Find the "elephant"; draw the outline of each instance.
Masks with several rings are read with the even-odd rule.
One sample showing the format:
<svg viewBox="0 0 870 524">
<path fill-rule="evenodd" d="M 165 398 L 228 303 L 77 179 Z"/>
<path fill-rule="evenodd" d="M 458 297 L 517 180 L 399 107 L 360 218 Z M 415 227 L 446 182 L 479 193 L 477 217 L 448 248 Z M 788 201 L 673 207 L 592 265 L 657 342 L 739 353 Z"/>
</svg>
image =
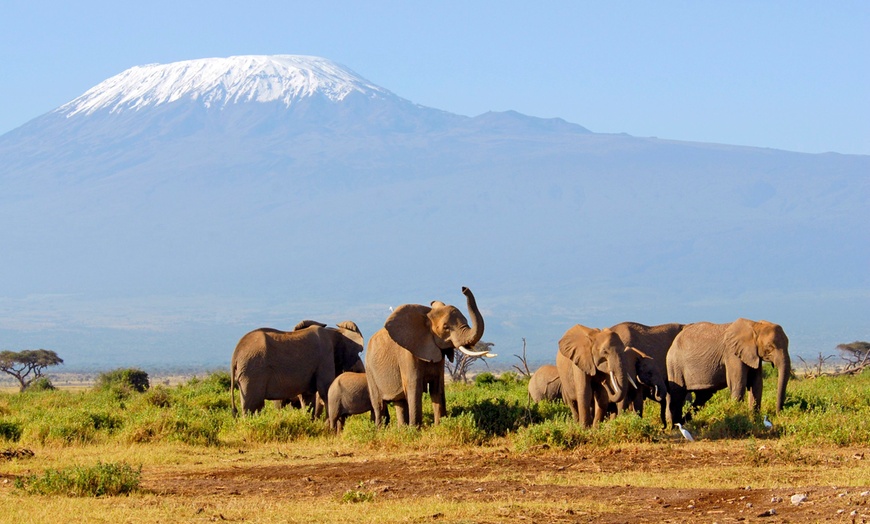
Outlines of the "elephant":
<svg viewBox="0 0 870 524">
<path fill-rule="evenodd" d="M 668 392 L 667 399 L 669 424 L 683 422 L 682 411 L 688 392 L 695 392 L 695 406 L 702 406 L 716 391 L 729 387 L 733 400 L 742 400 L 748 388 L 750 404 L 755 411 L 760 411 L 763 383 L 762 361 L 771 362 L 778 371 L 776 402 L 777 413 L 783 408 L 787 384 L 791 373 L 791 364 L 788 349 L 788 338 L 780 325 L 763 320 L 757 321 L 741 318 L 731 323 L 719 324 L 700 322 L 686 326 L 675 339 L 667 355 Z"/>
<path fill-rule="evenodd" d="M 366 375 L 376 424 L 380 425 L 382 421 L 382 407 L 386 401 L 395 405 L 397 423 L 401 425 L 408 424 L 419 427 L 422 423 L 422 395 L 428 389 L 433 405 L 435 425 L 446 413 L 444 386 L 445 358 L 453 361 L 455 348 L 470 356 L 495 356 L 488 352 L 471 352 L 468 348 L 472 347 L 481 339 L 484 332 L 484 321 L 472 293 L 466 286 L 461 291 L 466 297 L 472 326 L 458 308 L 435 300 L 429 305 L 407 304 L 397 307 L 387 319 L 384 326 L 370 338 L 365 358 Z"/>
<path fill-rule="evenodd" d="M 603 413 L 595 409 L 595 396 L 605 394 L 615 402 L 621 401 L 626 392 L 627 386 L 633 379 L 626 369 L 623 360 L 624 345 L 616 333 L 607 328 L 603 329 L 590 328 L 578 324 L 568 329 L 559 342 L 559 350 L 556 356 L 556 364 L 562 385 L 562 398 L 571 411 L 574 420 L 587 427 L 602 421 Z"/>
<path fill-rule="evenodd" d="M 534 372 L 529 380 L 528 389 L 529 395 L 532 401 L 537 402 L 544 400 L 554 401 L 562 399 L 562 387 L 557 367 L 554 365 L 543 365 Z"/>
<path fill-rule="evenodd" d="M 647 384 L 657 385 L 659 389 L 657 396 L 654 387 L 645 389 L 645 393 L 631 387 L 626 393 L 628 400 L 623 401 L 625 407 L 630 404 L 642 407 L 644 395 L 660 403 L 660 421 L 666 426 L 666 418 L 667 368 L 666 359 L 668 350 L 676 337 L 686 325 L 679 323 L 672 323 L 650 326 L 635 322 L 622 322 L 609 328 L 618 335 L 626 347 L 632 347 L 651 358 L 656 370 L 644 369 L 643 373 L 649 377 Z M 649 368 L 650 361 L 640 359 L 640 364 L 645 368 Z M 637 410 L 641 415 L 643 411 Z"/>
<path fill-rule="evenodd" d="M 328 389 L 336 375 L 344 371 L 364 371 L 360 354 L 363 350 L 363 336 L 355 323 L 348 321 L 339 323 L 335 329 L 313 321 L 303 321 L 292 331 L 287 332 L 268 328 L 262 328 L 249 332 L 241 338 L 234 351 L 231 362 L 231 394 L 233 415 L 237 414 L 235 399 L 235 388 L 238 384 L 242 409 L 246 414 L 262 410 L 265 400 L 288 402 L 302 396 L 309 399 L 318 394 L 324 403 L 328 402 Z"/>
<path fill-rule="evenodd" d="M 619 401 L 612 400 L 611 394 L 601 389 L 596 396 L 596 409 L 604 412 L 596 417 L 601 419 L 608 413 L 620 414 L 627 410 L 636 412 L 639 416 L 643 417 L 643 406 L 645 398 L 649 398 L 664 405 L 666 398 L 666 375 L 661 373 L 652 358 L 634 347 L 625 347 L 623 354 L 623 363 L 627 372 L 638 386 L 628 385 L 624 397 Z"/>
<path fill-rule="evenodd" d="M 332 383 L 328 391 L 329 405 L 327 410 L 329 426 L 338 434 L 343 429 L 346 418 L 351 415 L 372 412 L 372 421 L 374 417 L 368 387 L 368 383 L 365 373 L 355 372 L 343 372 Z M 389 421 L 389 412 L 383 409 L 387 424 Z"/>
</svg>

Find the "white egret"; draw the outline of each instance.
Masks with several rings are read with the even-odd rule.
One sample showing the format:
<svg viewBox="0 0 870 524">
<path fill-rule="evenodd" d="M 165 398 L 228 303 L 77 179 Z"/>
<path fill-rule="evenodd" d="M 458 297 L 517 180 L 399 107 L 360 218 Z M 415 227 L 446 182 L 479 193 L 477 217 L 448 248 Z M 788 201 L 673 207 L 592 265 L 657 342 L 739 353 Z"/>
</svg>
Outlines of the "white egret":
<svg viewBox="0 0 870 524">
<path fill-rule="evenodd" d="M 681 424 L 677 423 L 676 425 L 684 438 L 689 441 L 693 441 L 695 440 L 691 434 L 687 429 L 683 428 Z"/>
<path fill-rule="evenodd" d="M 771 421 L 770 422 L 767 415 L 765 415 L 763 422 L 765 428 L 769 429 L 773 427 L 773 425 Z"/>
</svg>

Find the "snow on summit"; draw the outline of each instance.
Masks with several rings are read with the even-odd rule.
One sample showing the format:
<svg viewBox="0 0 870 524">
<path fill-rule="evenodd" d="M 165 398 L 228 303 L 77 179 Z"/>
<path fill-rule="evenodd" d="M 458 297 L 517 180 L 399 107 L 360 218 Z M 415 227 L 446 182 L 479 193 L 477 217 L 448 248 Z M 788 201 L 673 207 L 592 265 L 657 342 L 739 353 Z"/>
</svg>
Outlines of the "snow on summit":
<svg viewBox="0 0 870 524">
<path fill-rule="evenodd" d="M 281 101 L 288 107 L 296 100 L 319 93 L 333 101 L 340 101 L 354 91 L 370 97 L 392 96 L 388 91 L 369 82 L 350 70 L 331 61 L 320 57 L 291 55 L 259 56 L 255 55 L 192 60 L 165 64 L 153 64 L 134 67 L 104 81 L 56 110 L 68 117 L 78 114 L 89 114 L 99 110 L 108 110 L 114 113 L 158 105 L 185 99 L 201 101 L 205 107 L 219 107 L 242 102 L 266 102 Z"/>
</svg>

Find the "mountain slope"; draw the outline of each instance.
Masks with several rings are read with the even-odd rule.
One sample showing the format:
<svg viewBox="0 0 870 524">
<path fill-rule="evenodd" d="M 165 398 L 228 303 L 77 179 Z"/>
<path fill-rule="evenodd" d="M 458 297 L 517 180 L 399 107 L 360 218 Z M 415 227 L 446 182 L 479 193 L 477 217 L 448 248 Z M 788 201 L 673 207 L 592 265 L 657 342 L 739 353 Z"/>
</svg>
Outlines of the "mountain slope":
<svg viewBox="0 0 870 524">
<path fill-rule="evenodd" d="M 487 318 L 486 338 L 511 355 L 526 337 L 532 358 L 551 360 L 557 338 L 574 322 L 600 327 L 628 319 L 647 323 L 764 318 L 784 324 L 795 353 L 815 354 L 843 341 L 870 337 L 861 312 L 869 310 L 868 231 L 862 220 L 870 194 L 870 156 L 810 155 L 763 149 L 597 134 L 559 119 L 542 119 L 509 112 L 467 117 L 413 104 L 324 59 L 284 56 L 213 59 L 131 69 L 0 138 L 0 245 L 9 246 L 0 257 L 0 334 L 10 347 L 51 347 L 69 363 L 114 361 L 222 363 L 242 333 L 262 325 L 289 328 L 302 318 L 357 321 L 367 337 L 382 324 L 391 306 L 440 300 L 461 305 L 460 285 L 472 287 Z"/>
</svg>

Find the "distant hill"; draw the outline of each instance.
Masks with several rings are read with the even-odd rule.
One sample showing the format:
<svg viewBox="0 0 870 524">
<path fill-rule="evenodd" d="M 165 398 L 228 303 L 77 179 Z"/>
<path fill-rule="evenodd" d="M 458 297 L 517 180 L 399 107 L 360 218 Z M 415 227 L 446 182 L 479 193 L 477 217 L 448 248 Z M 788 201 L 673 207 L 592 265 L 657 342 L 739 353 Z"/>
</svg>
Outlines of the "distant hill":
<svg viewBox="0 0 870 524">
<path fill-rule="evenodd" d="M 870 156 L 832 154 L 812 155 L 775 150 L 600 134 L 560 119 L 542 119 L 511 112 L 466 117 L 414 104 L 326 59 L 300 56 L 244 56 L 135 67 L 107 80 L 76 99 L 0 137 L 0 341 L 8 349 L 44 347 L 57 351 L 70 366 L 193 364 L 207 366 L 225 363 L 243 333 L 264 325 L 288 329 L 304 317 L 333 323 L 353 318 L 367 337 L 382 325 L 392 305 L 438 299 L 464 307 L 463 284 L 473 289 L 487 321 L 485 336 L 506 360 L 520 351 L 525 337 L 532 360 L 554 356 L 558 337 L 574 323 L 605 327 L 627 319 L 647 323 L 763 318 L 783 324 L 796 354 L 833 353 L 837 343 L 870 338 L 867 314 L 870 309 L 870 230 L 865 223 L 870 193 Z"/>
</svg>

